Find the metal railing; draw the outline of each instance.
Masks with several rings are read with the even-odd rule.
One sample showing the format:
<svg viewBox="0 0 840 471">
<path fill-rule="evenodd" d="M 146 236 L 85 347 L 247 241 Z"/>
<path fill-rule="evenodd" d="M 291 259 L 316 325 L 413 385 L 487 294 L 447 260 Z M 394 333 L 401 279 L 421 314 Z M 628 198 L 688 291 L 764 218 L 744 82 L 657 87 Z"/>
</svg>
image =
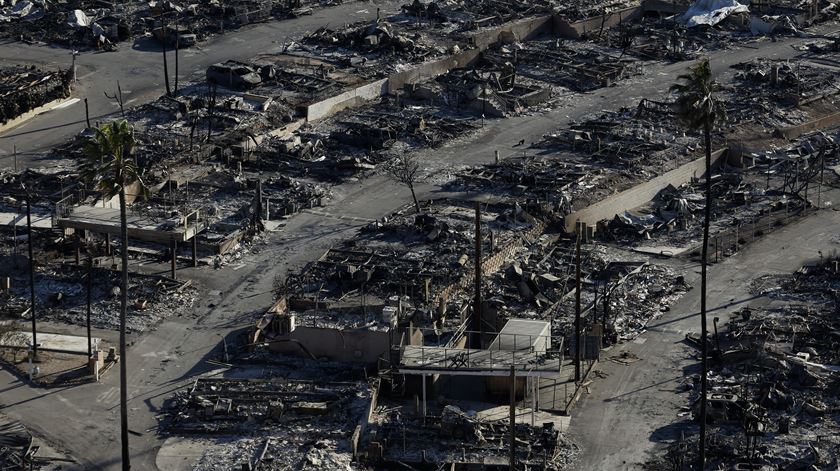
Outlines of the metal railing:
<svg viewBox="0 0 840 471">
<path fill-rule="evenodd" d="M 401 345 L 392 347 L 400 353 L 400 361 L 404 366 L 421 368 L 438 367 L 448 369 L 491 369 L 514 366 L 521 370 L 536 370 L 545 371 L 552 367 L 556 359 L 559 373 L 563 358 L 563 337 L 541 336 L 522 334 L 495 334 L 506 338 L 510 343 L 494 341 L 488 349 L 478 349 L 462 348 L 445 345 Z M 470 331 L 465 331 L 464 335 L 469 335 Z"/>
<path fill-rule="evenodd" d="M 749 222 L 740 224 L 736 227 L 719 232 L 710 236 L 709 241 L 709 248 L 707 256 L 707 262 L 717 262 L 725 256 L 737 253 L 741 245 L 745 245 L 770 232 L 775 228 L 806 216 L 818 210 L 818 208 L 804 208 L 800 206 L 793 209 L 786 207 L 784 211 L 781 210 L 758 215 Z M 696 250 L 700 251 L 702 247 L 702 241 Z"/>
</svg>

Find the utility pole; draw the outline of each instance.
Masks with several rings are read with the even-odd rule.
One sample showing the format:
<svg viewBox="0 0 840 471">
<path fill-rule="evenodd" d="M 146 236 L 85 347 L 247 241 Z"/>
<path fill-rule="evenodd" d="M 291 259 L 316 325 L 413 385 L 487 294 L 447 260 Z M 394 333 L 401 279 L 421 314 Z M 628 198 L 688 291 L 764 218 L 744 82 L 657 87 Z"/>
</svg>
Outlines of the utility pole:
<svg viewBox="0 0 840 471">
<path fill-rule="evenodd" d="M 162 13 L 159 17 L 161 32 L 161 41 L 163 57 L 164 75 L 165 80 L 166 96 L 171 96 L 172 95 L 170 87 L 169 77 L 168 73 L 167 52 L 167 47 L 166 43 L 167 39 L 167 35 L 166 26 L 163 20 L 163 16 Z"/>
<path fill-rule="evenodd" d="M 516 383 L 515 366 L 511 364 L 510 373 L 510 403 L 509 408 L 510 434 L 509 459 L 510 471 L 516 471 L 516 457 L 515 453 L 516 445 L 516 440 L 515 419 L 516 415 L 515 408 L 515 387 Z"/>
<path fill-rule="evenodd" d="M 92 266 L 93 262 L 92 258 L 92 254 L 88 253 L 88 261 L 87 265 L 88 271 L 87 277 L 86 310 L 87 343 L 88 351 L 88 358 L 92 357 L 91 323 L 91 315 L 92 293 L 92 281 L 93 271 Z"/>
<path fill-rule="evenodd" d="M 474 278 L 475 284 L 474 314 L 476 330 L 475 339 L 476 344 L 472 347 L 481 349 L 483 327 L 481 311 L 481 251 L 482 247 L 481 238 L 481 213 L 480 202 L 476 201 L 474 204 L 475 210 L 475 274 Z"/>
<path fill-rule="evenodd" d="M 174 95 L 177 96 L 178 92 L 179 68 L 179 51 L 180 39 L 179 26 L 178 21 L 176 16 L 175 27 L 175 66 L 174 89 Z"/>
<path fill-rule="evenodd" d="M 603 311 L 602 332 L 606 334 L 606 328 L 608 320 L 608 307 L 609 303 L 608 298 L 608 292 L 609 274 L 604 283 L 604 289 L 602 298 L 603 300 Z"/>
<path fill-rule="evenodd" d="M 71 51 L 72 59 L 72 63 L 71 67 L 72 71 L 72 79 L 74 83 L 77 81 L 76 61 L 76 57 L 81 53 L 77 50 L 73 50 Z"/>
<path fill-rule="evenodd" d="M 581 265 L 580 267 L 581 257 L 580 253 L 581 245 L 580 225 L 577 226 L 575 267 L 576 279 L 575 302 L 575 381 L 580 381 L 581 377 L 581 349 L 580 345 L 581 341 Z"/>
<path fill-rule="evenodd" d="M 30 307 L 32 323 L 32 352 L 33 358 L 37 358 L 37 352 L 38 344 L 36 336 L 37 332 L 36 321 L 36 304 L 35 289 L 34 266 L 35 263 L 33 253 L 33 239 L 31 223 L 31 199 L 29 194 L 29 190 L 25 188 L 27 224 L 28 249 L 29 267 L 30 295 L 31 306 Z"/>
<path fill-rule="evenodd" d="M 89 130 L 91 127 L 89 116 L 88 98 L 86 96 L 84 99 L 85 110 L 85 114 L 86 126 Z"/>
</svg>

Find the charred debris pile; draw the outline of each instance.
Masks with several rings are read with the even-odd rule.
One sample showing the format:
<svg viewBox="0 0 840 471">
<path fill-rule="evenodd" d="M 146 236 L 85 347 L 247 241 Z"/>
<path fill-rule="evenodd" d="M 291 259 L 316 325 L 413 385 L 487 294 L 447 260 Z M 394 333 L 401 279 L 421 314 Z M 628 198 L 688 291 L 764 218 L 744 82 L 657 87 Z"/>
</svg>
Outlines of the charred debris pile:
<svg viewBox="0 0 840 471">
<path fill-rule="evenodd" d="M 768 300 L 760 306 L 745 307 L 734 312 L 718 338 L 710 338 L 711 363 L 709 379 L 708 419 L 711 429 L 707 454 L 711 467 L 763 467 L 767 469 L 835 469 L 840 455 L 840 443 L 836 418 L 839 410 L 840 372 L 838 308 L 836 292 L 840 284 L 840 263 L 835 256 L 825 254 L 818 263 L 806 266 L 792 274 L 763 276 L 753 281 L 753 294 Z M 657 470 L 692 460 L 696 444 L 696 435 L 672 444 L 664 455 L 657 458 Z M 693 394 L 693 410 L 696 420 L 699 404 L 699 394 Z"/>
<path fill-rule="evenodd" d="M 839 157 L 836 130 L 829 134 L 820 132 L 801 137 L 796 143 L 741 157 L 741 161 L 722 162 L 713 176 L 712 195 L 711 257 L 715 260 L 737 252 L 739 245 L 747 243 L 810 210 L 822 207 L 827 201 L 822 194 L 836 185 L 837 175 L 832 170 Z M 702 212 L 705 205 L 705 196 L 702 183 L 698 182 L 664 189 L 648 204 L 634 210 L 625 212 L 604 224 L 601 234 L 610 240 L 637 247 L 666 247 L 675 252 L 696 247 L 701 238 Z"/>
<path fill-rule="evenodd" d="M 39 69 L 33 66 L 27 67 L 14 66 L 0 68 L 0 123 L 4 124 L 9 121 L 37 108 L 59 99 L 65 98 L 70 95 L 70 84 L 73 79 L 73 72 L 69 70 L 48 71 Z"/>
<path fill-rule="evenodd" d="M 270 375 L 263 378 L 199 378 L 186 390 L 177 393 L 167 401 L 166 413 L 161 422 L 161 432 L 167 435 L 185 436 L 202 444 L 205 451 L 195 464 L 198 469 L 228 469 L 241 466 L 251 469 L 359 469 L 351 465 L 359 439 L 359 431 L 367 422 L 369 412 L 376 400 L 378 381 L 331 381 L 296 378 L 286 370 L 287 376 Z M 313 370 L 328 371 L 323 365 L 310 365 Z"/>
<path fill-rule="evenodd" d="M 425 2 L 416 0 L 401 7 L 403 14 L 419 25 L 424 24 L 428 27 L 453 32 L 471 31 L 486 27 L 498 25 L 531 16 L 550 14 L 553 10 L 555 2 L 544 0 L 533 2 L 482 0 L 478 1 L 449 0 Z"/>
<path fill-rule="evenodd" d="M 697 149 L 698 139 L 696 135 L 688 135 L 676 119 L 669 104 L 642 100 L 636 108 L 597 113 L 548 135 L 529 149 L 523 147 L 521 157 L 515 154 L 496 163 L 464 169 L 447 186 L 489 192 L 504 198 L 550 202 L 559 211 L 566 213 L 587 206 L 612 194 L 647 180 L 698 157 Z"/>
<path fill-rule="evenodd" d="M 309 53 L 347 65 L 356 67 L 362 71 L 368 70 L 375 74 L 361 72 L 370 78 L 383 76 L 400 71 L 401 67 L 445 56 L 448 52 L 456 52 L 460 50 L 457 39 L 437 34 L 425 28 L 420 28 L 410 22 L 390 18 L 356 23 L 337 30 L 324 26 L 302 38 L 301 42 Z"/>
<path fill-rule="evenodd" d="M 25 42 L 46 43 L 77 49 L 111 49 L 121 42 L 138 39 L 148 38 L 172 48 L 190 47 L 215 35 L 250 24 L 274 20 L 280 20 L 310 14 L 316 9 L 334 3 L 320 0 L 238 0 L 231 2 L 221 2 L 217 0 L 205 0 L 195 3 L 180 1 L 159 0 L 116 3 L 103 0 L 88 0 L 70 3 L 55 3 L 38 0 L 20 0 L 0 9 L 0 35 Z"/>
<path fill-rule="evenodd" d="M 419 325 L 442 321 L 448 314 L 458 320 L 463 307 L 461 295 L 468 285 L 465 281 L 472 275 L 475 252 L 475 218 L 473 205 L 453 200 L 433 201 L 424 214 L 414 215 L 407 209 L 364 228 L 359 236 L 329 250 L 318 260 L 297 273 L 278 281 L 277 289 L 288 298 L 290 308 L 298 312 L 299 322 L 304 325 L 380 328 L 388 328 L 409 318 Z M 488 236 L 484 250 L 485 257 L 492 257 L 507 247 L 517 245 L 535 229 L 539 230 L 544 224 L 521 208 L 505 205 L 484 205 L 482 213 L 482 224 Z"/>
<path fill-rule="evenodd" d="M 456 405 L 443 405 L 440 411 L 422 419 L 405 414 L 405 409 L 381 407 L 374 415 L 369 434 L 366 452 L 366 461 L 372 464 L 387 467 L 402 463 L 424 469 L 431 469 L 423 465 L 445 463 L 456 469 L 469 466 L 506 467 L 510 464 L 511 433 L 509 420 L 487 417 L 475 411 L 464 411 Z M 579 450 L 557 427 L 552 421 L 536 425 L 516 423 L 514 454 L 516 463 L 529 469 L 545 471 L 564 469 Z"/>
<path fill-rule="evenodd" d="M 89 272 L 87 268 L 70 265 L 46 265 L 37 268 L 35 289 L 39 320 L 46 320 L 81 326 L 86 325 L 88 287 L 87 276 L 92 273 L 91 292 L 91 325 L 96 328 L 117 330 L 119 323 L 119 305 L 120 301 L 119 272 L 110 269 L 112 258 L 104 255 L 93 260 L 94 266 Z M 151 328 L 163 319 L 172 316 L 190 316 L 199 291 L 188 282 L 181 282 L 159 277 L 131 274 L 129 280 L 128 332 L 141 332 Z M 22 270 L 11 278 L 11 291 L 2 295 L 8 308 L 17 312 L 16 318 L 28 317 L 29 299 L 28 279 Z"/>
<path fill-rule="evenodd" d="M 603 330 L 604 345 L 610 345 L 631 340 L 642 332 L 649 321 L 660 316 L 690 288 L 682 276 L 667 266 L 647 262 L 639 255 L 595 243 L 584 243 L 581 249 L 581 292 L 582 314 L 587 325 L 600 325 Z M 551 320 L 555 335 L 568 335 L 572 332 L 575 314 L 576 266 L 575 242 L 572 238 L 547 235 L 540 238 L 538 242 L 516 252 L 503 269 L 489 277 L 488 284 L 490 288 L 483 314 L 500 327 L 511 318 Z"/>
</svg>

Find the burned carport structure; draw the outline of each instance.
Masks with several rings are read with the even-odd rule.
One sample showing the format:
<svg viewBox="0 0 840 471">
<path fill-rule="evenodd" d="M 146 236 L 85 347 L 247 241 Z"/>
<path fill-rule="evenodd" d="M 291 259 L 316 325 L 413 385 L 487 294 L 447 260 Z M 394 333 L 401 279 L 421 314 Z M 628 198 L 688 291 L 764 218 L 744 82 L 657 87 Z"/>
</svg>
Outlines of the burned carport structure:
<svg viewBox="0 0 840 471">
<path fill-rule="evenodd" d="M 176 275 L 177 253 L 177 244 L 190 241 L 192 246 L 192 262 L 195 267 L 197 263 L 197 245 L 196 235 L 207 227 L 199 211 L 195 211 L 183 216 L 177 215 L 162 221 L 127 210 L 126 228 L 129 240 L 143 241 L 168 245 L 170 250 L 170 276 L 174 279 Z M 121 235 L 120 209 L 110 204 L 105 204 L 94 206 L 83 204 L 74 206 L 67 201 L 56 203 L 57 226 L 65 230 L 82 231 L 95 234 L 105 234 L 109 245 L 111 236 Z"/>
</svg>

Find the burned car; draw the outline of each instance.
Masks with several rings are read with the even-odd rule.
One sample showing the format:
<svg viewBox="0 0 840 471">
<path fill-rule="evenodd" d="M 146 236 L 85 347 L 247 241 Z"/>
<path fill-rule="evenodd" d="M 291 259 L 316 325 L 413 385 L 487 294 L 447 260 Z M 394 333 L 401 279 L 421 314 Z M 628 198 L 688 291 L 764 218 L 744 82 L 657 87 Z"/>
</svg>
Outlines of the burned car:
<svg viewBox="0 0 840 471">
<path fill-rule="evenodd" d="M 208 83 L 220 85 L 227 88 L 236 89 L 245 89 L 252 88 L 258 85 L 262 82 L 261 76 L 251 67 L 245 64 L 234 61 L 226 61 L 228 62 L 215 64 L 207 68 L 206 77 Z"/>
</svg>

